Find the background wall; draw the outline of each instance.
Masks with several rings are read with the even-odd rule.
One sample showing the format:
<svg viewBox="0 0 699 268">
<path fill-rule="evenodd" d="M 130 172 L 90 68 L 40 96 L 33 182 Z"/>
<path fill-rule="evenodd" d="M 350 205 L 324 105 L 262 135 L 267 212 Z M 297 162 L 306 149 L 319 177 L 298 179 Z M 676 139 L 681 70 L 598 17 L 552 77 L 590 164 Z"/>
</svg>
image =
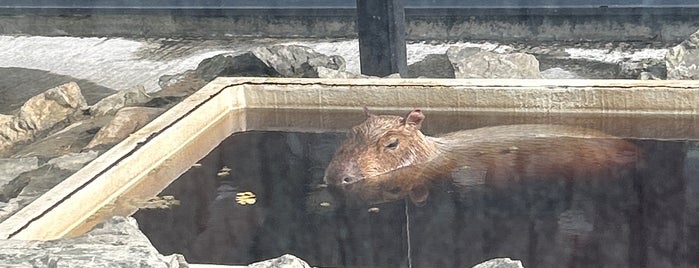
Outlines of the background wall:
<svg viewBox="0 0 699 268">
<path fill-rule="evenodd" d="M 165 38 L 170 37 L 207 38 L 267 37 L 332 38 L 352 38 L 356 36 L 354 1 L 319 1 L 315 0 L 295 1 L 231 1 L 217 0 L 185 1 L 163 0 L 142 2 L 133 0 L 91 1 L 84 0 L 68 1 L 33 0 L 29 1 L 9 0 L 0 5 L 0 35 L 88 36 Z M 589 1 L 584 4 L 570 4 L 563 1 L 539 0 L 523 1 L 501 0 L 488 1 L 482 0 L 460 3 L 454 0 L 422 1 L 406 0 L 407 38 L 411 40 L 492 40 L 525 42 L 532 41 L 627 41 L 679 42 L 699 28 L 699 3 L 688 0 L 657 1 L 633 0 L 605 0 Z"/>
</svg>

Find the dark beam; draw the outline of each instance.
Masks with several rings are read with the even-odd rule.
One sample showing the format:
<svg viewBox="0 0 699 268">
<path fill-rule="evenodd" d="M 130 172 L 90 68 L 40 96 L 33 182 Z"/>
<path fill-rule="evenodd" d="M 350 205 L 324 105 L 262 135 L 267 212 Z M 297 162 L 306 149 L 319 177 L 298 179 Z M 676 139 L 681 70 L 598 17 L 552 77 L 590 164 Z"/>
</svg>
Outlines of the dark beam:
<svg viewBox="0 0 699 268">
<path fill-rule="evenodd" d="M 404 78 L 407 74 L 407 68 L 405 35 L 405 15 L 404 11 L 403 0 L 357 0 L 357 22 L 361 68 L 362 74 L 382 77 L 394 73 L 398 73 Z"/>
</svg>

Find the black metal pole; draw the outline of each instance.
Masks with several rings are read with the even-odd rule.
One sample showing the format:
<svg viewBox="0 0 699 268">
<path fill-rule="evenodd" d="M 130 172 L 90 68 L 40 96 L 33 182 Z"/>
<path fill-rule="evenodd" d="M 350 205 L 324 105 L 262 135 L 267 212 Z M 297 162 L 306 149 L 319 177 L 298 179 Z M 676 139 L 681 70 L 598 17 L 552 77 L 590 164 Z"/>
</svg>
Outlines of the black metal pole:
<svg viewBox="0 0 699 268">
<path fill-rule="evenodd" d="M 361 68 L 361 73 L 366 75 L 379 76 L 384 76 L 395 73 L 399 73 L 402 77 L 406 77 L 407 73 L 406 45 L 405 40 L 405 20 L 403 0 L 357 0 L 357 22 Z"/>
</svg>

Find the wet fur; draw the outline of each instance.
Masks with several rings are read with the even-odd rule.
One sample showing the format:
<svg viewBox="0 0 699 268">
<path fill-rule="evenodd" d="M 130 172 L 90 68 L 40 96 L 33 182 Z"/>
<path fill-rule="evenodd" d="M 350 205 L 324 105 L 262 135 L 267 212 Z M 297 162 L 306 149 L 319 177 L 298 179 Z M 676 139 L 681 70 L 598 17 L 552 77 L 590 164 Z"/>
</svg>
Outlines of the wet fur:
<svg viewBox="0 0 699 268">
<path fill-rule="evenodd" d="M 578 127 L 558 125 L 510 125 L 489 127 L 455 132 L 435 137 L 424 136 L 419 129 L 424 115 L 418 110 L 414 110 L 404 117 L 367 114 L 367 120 L 352 129 L 347 139 L 336 153 L 326 171 L 325 179 L 328 184 L 340 187 L 350 195 L 371 203 L 390 201 L 409 197 L 417 204 L 424 202 L 429 194 L 428 190 L 432 181 L 448 178 L 458 185 L 486 184 L 497 187 L 503 187 L 522 178 L 593 178 L 622 167 L 632 166 L 638 160 L 638 150 L 633 144 L 602 132 Z M 353 177 L 357 182 L 343 183 L 341 177 Z M 390 149 L 386 146 L 397 139 L 399 143 L 396 148 Z"/>
</svg>

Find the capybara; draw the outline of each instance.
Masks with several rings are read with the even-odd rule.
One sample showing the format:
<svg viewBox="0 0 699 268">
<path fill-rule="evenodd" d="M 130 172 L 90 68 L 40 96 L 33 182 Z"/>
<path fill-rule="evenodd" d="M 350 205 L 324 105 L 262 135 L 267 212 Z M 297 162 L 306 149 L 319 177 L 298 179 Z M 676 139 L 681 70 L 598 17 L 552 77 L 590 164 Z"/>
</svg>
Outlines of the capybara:
<svg viewBox="0 0 699 268">
<path fill-rule="evenodd" d="M 420 129 L 425 117 L 419 108 L 411 111 L 404 117 L 388 115 L 374 115 L 365 108 L 367 119 L 362 123 L 352 128 L 343 144 L 339 147 L 325 172 L 324 180 L 330 186 L 368 203 L 377 203 L 401 199 L 408 197 L 416 204 L 424 204 L 429 195 L 430 185 L 437 180 L 449 179 L 456 185 L 483 185 L 497 187 L 504 187 L 519 180 L 538 178 L 544 179 L 549 178 L 594 178 L 620 168 L 634 167 L 640 153 L 635 145 L 622 139 L 596 130 L 564 125 L 529 124 L 495 126 L 454 132 L 434 137 L 423 135 Z"/>
</svg>

